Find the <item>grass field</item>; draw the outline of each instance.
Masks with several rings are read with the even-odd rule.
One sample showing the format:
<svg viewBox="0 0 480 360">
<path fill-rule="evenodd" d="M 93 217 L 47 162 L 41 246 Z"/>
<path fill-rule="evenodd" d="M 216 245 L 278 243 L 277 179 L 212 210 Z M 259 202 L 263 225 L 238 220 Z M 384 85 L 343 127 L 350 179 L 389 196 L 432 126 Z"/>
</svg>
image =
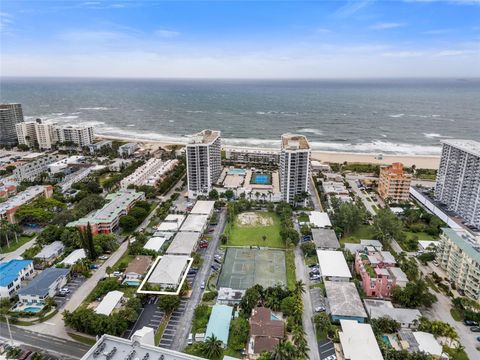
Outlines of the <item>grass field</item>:
<svg viewBox="0 0 480 360">
<path fill-rule="evenodd" d="M 251 245 L 264 247 L 281 248 L 285 247 L 284 241 L 280 238 L 280 221 L 277 215 L 273 213 L 261 212 L 255 212 L 256 215 L 265 219 L 271 222 L 271 225 L 262 225 L 258 224 L 244 225 L 240 224 L 238 217 L 230 228 L 229 232 L 227 245 L 232 246 L 249 246 Z M 266 241 L 261 237 L 266 236 Z"/>
<path fill-rule="evenodd" d="M 414 237 L 415 236 L 420 240 L 437 240 L 439 239 L 435 237 L 424 232 L 410 232 L 406 231 L 404 232 L 408 240 Z"/>
<path fill-rule="evenodd" d="M 23 245 L 29 241 L 33 238 L 33 234 L 32 236 L 23 235 L 18 237 L 18 242 L 15 242 L 15 238 L 10 239 L 10 245 L 9 247 L 5 246 L 0 248 L 0 254 L 12 252 L 16 250 Z"/>
<path fill-rule="evenodd" d="M 345 237 L 345 236 L 340 239 L 340 243 L 342 244 L 347 243 L 360 243 L 360 240 L 365 239 L 375 239 L 375 231 L 372 225 L 361 225 L 358 230 L 348 236 Z"/>
</svg>

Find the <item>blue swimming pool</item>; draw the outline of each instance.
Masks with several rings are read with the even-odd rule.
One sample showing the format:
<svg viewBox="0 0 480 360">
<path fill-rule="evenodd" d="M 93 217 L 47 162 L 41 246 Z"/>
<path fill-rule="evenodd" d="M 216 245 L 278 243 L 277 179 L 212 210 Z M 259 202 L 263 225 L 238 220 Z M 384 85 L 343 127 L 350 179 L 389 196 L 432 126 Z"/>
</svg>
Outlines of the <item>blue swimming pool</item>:
<svg viewBox="0 0 480 360">
<path fill-rule="evenodd" d="M 233 175 L 245 175 L 246 171 L 243 169 L 230 169 L 226 171 L 228 172 L 226 173 Z"/>
<path fill-rule="evenodd" d="M 390 340 L 388 336 L 384 335 L 383 337 L 382 335 L 382 339 L 385 344 L 391 346 Z"/>
<path fill-rule="evenodd" d="M 265 185 L 270 184 L 270 175 L 264 174 L 254 174 L 252 177 L 252 183 L 256 184 Z"/>
<path fill-rule="evenodd" d="M 271 313 L 271 320 L 281 320 L 278 316 L 273 313 Z"/>
<path fill-rule="evenodd" d="M 41 311 L 42 311 L 43 308 L 41 307 L 35 307 L 31 306 L 33 307 L 27 307 L 23 309 L 23 312 L 32 313 L 37 313 Z"/>
<path fill-rule="evenodd" d="M 124 283 L 129 286 L 138 286 L 140 285 L 140 281 L 130 280 L 126 281 Z"/>
</svg>

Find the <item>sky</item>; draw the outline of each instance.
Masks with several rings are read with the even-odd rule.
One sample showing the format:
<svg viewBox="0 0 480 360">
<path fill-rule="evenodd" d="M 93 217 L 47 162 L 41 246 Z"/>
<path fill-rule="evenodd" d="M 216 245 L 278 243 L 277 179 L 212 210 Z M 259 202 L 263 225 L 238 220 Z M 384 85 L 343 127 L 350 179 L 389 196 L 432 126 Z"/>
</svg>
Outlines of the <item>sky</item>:
<svg viewBox="0 0 480 360">
<path fill-rule="evenodd" d="M 435 0 L 277 1 L 174 1 L 55 1 L 1 0 L 0 5 L 0 76 L 44 76 L 150 78 L 345 78 L 480 77 L 480 0 Z"/>
</svg>

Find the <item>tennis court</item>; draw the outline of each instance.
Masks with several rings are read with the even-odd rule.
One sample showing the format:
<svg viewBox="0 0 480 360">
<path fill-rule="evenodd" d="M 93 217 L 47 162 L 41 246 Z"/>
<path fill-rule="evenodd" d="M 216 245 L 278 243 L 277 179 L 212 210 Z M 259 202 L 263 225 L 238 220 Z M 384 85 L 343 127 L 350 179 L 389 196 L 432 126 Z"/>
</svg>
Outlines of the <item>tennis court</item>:
<svg viewBox="0 0 480 360">
<path fill-rule="evenodd" d="M 228 248 L 226 252 L 225 259 L 218 282 L 217 287 L 226 287 L 239 290 L 244 290 L 249 288 L 256 284 L 260 284 L 264 287 L 269 287 L 277 284 L 286 285 L 285 251 L 281 250 L 276 250 L 241 248 Z"/>
</svg>

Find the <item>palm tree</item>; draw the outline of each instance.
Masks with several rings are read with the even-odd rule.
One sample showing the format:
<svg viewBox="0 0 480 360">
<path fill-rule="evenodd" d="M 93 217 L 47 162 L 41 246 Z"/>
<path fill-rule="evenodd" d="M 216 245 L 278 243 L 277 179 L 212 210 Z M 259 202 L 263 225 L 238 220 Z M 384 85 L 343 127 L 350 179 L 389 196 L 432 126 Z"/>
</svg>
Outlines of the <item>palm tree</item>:
<svg viewBox="0 0 480 360">
<path fill-rule="evenodd" d="M 300 296 L 305 293 L 305 283 L 301 280 L 295 282 L 294 293 L 296 296 Z"/>
<path fill-rule="evenodd" d="M 292 339 L 293 343 L 297 346 L 303 341 L 305 341 L 305 336 L 306 334 L 301 325 L 297 324 L 295 324 L 292 329 L 291 333 L 292 335 Z"/>
<path fill-rule="evenodd" d="M 223 345 L 222 341 L 218 339 L 215 335 L 211 335 L 205 340 L 202 346 L 202 352 L 207 358 L 212 359 L 216 359 L 220 357 L 222 355 L 223 351 Z"/>
<path fill-rule="evenodd" d="M 296 350 L 292 343 L 288 341 L 286 342 L 282 342 L 277 345 L 273 350 L 271 353 L 270 358 L 272 360 L 291 360 L 295 359 L 296 354 Z"/>
</svg>

